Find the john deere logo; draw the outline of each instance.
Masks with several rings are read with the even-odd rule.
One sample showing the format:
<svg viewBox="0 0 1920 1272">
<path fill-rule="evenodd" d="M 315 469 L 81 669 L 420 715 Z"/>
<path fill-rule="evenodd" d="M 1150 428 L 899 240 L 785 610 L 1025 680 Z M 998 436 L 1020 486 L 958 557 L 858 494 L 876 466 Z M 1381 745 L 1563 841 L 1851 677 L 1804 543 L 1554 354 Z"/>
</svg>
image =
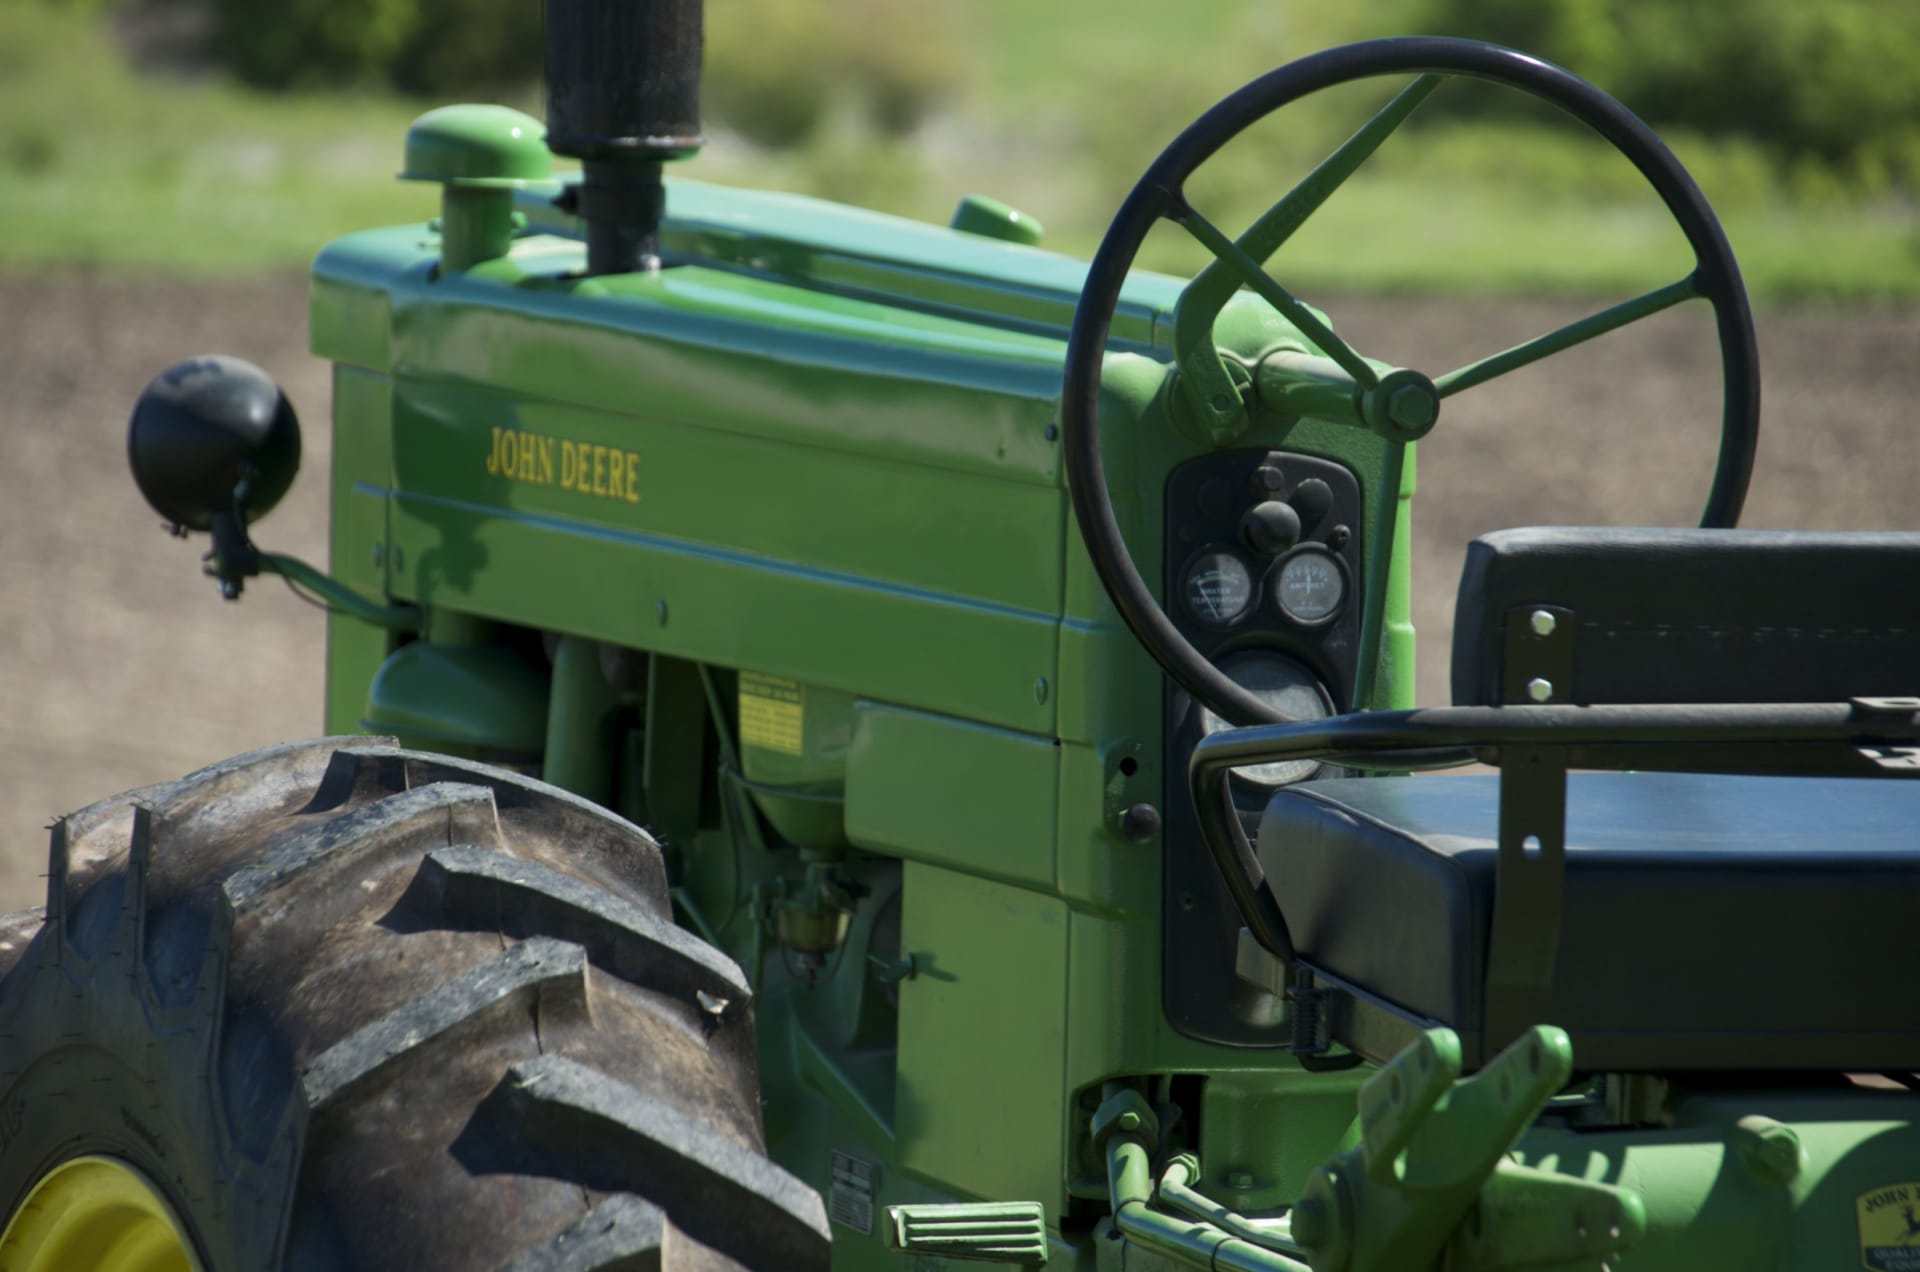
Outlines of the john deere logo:
<svg viewBox="0 0 1920 1272">
<path fill-rule="evenodd" d="M 550 486 L 629 503 L 640 502 L 638 486 L 639 454 L 619 448 L 562 439 L 526 431 L 494 426 L 485 461 L 486 473 L 537 486 Z"/>
<path fill-rule="evenodd" d="M 1855 1203 L 1860 1236 L 1862 1265 L 1871 1272 L 1920 1272 L 1920 1181 L 1883 1186 L 1860 1196 Z"/>
</svg>

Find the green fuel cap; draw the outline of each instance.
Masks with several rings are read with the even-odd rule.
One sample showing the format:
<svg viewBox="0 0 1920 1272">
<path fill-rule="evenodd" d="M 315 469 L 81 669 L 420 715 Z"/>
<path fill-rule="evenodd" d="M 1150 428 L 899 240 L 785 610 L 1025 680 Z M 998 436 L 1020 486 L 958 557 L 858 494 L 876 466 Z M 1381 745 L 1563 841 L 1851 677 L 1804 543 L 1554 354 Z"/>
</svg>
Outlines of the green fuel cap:
<svg viewBox="0 0 1920 1272">
<path fill-rule="evenodd" d="M 552 156 L 545 143 L 545 126 L 538 120 L 518 110 L 499 105 L 467 104 L 438 108 L 419 117 L 408 130 L 405 145 L 405 168 L 400 178 L 473 188 L 516 188 L 551 178 Z"/>
</svg>

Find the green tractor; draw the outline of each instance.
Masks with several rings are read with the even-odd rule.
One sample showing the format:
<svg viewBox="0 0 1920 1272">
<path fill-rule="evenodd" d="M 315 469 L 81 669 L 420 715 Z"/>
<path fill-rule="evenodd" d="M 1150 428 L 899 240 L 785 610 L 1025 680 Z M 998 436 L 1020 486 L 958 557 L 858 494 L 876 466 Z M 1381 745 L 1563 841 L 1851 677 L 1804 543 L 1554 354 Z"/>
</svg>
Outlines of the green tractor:
<svg viewBox="0 0 1920 1272">
<path fill-rule="evenodd" d="M 1671 153 L 1621 105 L 1565 71 L 1503 48 L 1435 37 L 1358 43 L 1283 66 L 1220 101 L 1146 169 L 1090 265 L 1040 250 L 1030 219 L 977 198 L 941 228 L 801 198 L 661 178 L 698 144 L 699 0 L 548 0 L 548 120 L 485 106 L 432 111 L 406 137 L 405 175 L 443 188 L 438 221 L 348 235 L 313 263 L 311 345 L 335 367 L 329 569 L 258 549 L 252 534 L 299 464 L 294 410 L 257 368 L 209 356 L 162 373 L 136 407 L 128 447 L 139 488 L 175 529 L 212 536 L 205 567 L 228 597 L 272 573 L 327 603 L 327 732 L 92 805 L 52 827 L 46 907 L 0 923 L 0 1266 L 11 1272 L 309 1269 L 1200 1269 L 1335 1272 L 1920 1268 L 1920 1014 L 1901 1011 L 1920 884 L 1920 688 L 1920 535 L 1738 532 L 1760 409 L 1754 328 L 1738 270 L 1711 210 Z M 1276 248 L 1429 97 L 1465 77 L 1531 94 L 1599 132 L 1641 172 L 1692 246 L 1694 267 L 1671 286 L 1473 364 L 1432 376 L 1364 357 L 1266 271 Z M 1724 371 L 1722 445 L 1699 529 L 1509 529 L 1474 542 L 1461 580 L 1449 708 L 1413 709 L 1408 512 L 1415 450 L 1450 396 L 1659 310 L 1696 301 L 1712 309 Z M 1237 238 L 1186 201 L 1188 176 L 1238 132 L 1311 92 L 1376 80 L 1380 112 Z M 1186 281 L 1130 268 L 1145 235 L 1166 222 L 1205 245 L 1213 263 Z"/>
</svg>

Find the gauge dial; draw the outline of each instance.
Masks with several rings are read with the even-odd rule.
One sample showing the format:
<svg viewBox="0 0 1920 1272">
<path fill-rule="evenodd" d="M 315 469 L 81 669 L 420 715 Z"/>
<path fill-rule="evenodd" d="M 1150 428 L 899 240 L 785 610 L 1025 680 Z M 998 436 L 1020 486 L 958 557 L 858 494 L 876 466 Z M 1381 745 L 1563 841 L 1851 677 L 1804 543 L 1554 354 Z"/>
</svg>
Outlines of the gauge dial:
<svg viewBox="0 0 1920 1272">
<path fill-rule="evenodd" d="M 1202 553 L 1186 569 L 1183 589 L 1187 608 L 1200 622 L 1212 627 L 1228 627 L 1241 620 L 1250 607 L 1253 595 L 1252 579 L 1247 567 L 1235 554 L 1219 551 Z"/>
<path fill-rule="evenodd" d="M 1332 555 L 1316 547 L 1308 547 L 1296 551 L 1285 558 L 1279 566 L 1274 587 L 1276 600 L 1283 614 L 1296 623 L 1306 626 L 1320 625 L 1330 619 L 1340 610 L 1346 598 L 1346 579 L 1342 567 Z"/>
<path fill-rule="evenodd" d="M 1328 695 L 1315 676 L 1301 664 L 1277 653 L 1251 652 L 1232 657 L 1219 667 L 1232 681 L 1281 714 L 1295 721 L 1321 720 L 1332 714 Z M 1317 760 L 1296 760 L 1232 769 L 1233 777 L 1260 787 L 1277 786 L 1310 777 L 1322 767 Z M 1202 708 L 1201 727 L 1204 736 L 1233 727 L 1209 709 Z"/>
</svg>

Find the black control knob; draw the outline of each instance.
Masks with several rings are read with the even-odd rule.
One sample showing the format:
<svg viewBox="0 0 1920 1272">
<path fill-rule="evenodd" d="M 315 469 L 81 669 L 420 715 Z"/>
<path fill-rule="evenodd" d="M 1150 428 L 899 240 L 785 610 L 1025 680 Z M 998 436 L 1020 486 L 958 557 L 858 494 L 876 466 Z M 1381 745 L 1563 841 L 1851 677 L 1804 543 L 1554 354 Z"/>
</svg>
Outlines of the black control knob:
<svg viewBox="0 0 1920 1272">
<path fill-rule="evenodd" d="M 1309 478 L 1297 486 L 1288 501 L 1297 513 L 1302 526 L 1310 529 L 1318 525 L 1332 509 L 1333 494 L 1327 482 L 1318 478 Z"/>
<path fill-rule="evenodd" d="M 1275 500 L 1268 500 L 1249 509 L 1242 519 L 1241 529 L 1243 537 L 1249 546 L 1259 552 L 1276 555 L 1289 549 L 1299 542 L 1301 535 L 1301 517 L 1291 505 Z"/>
</svg>

